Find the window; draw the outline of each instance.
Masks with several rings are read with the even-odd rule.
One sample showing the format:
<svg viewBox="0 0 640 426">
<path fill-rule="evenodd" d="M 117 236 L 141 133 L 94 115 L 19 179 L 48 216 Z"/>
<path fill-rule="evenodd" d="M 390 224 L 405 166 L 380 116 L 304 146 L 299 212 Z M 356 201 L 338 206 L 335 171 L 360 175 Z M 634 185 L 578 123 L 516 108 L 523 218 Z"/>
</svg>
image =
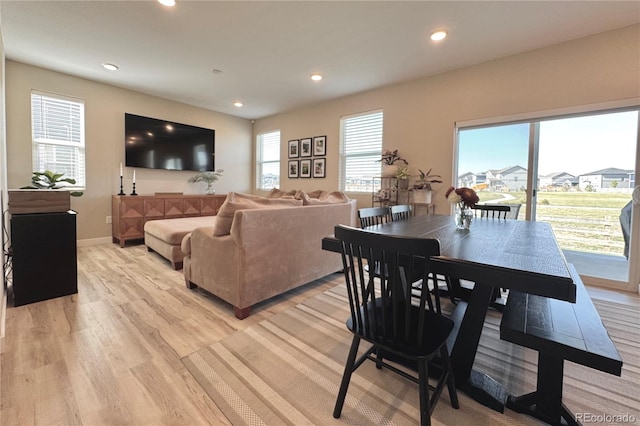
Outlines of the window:
<svg viewBox="0 0 640 426">
<path fill-rule="evenodd" d="M 493 120 L 457 123 L 457 185 L 475 188 L 482 203 L 522 205 L 519 218 L 546 222 L 551 226 L 568 262 L 574 263 L 587 284 L 607 282 L 612 288 L 628 285 L 630 290 L 636 288 L 638 280 L 633 280 L 632 262 L 631 219 L 621 220 L 626 207 L 630 209 L 638 162 L 640 109 L 635 105 L 625 105 L 624 101 L 615 105 L 611 103 L 541 112 L 528 116 L 503 117 Z"/>
<path fill-rule="evenodd" d="M 373 187 L 373 178 L 381 175 L 381 163 L 379 162 L 382 151 L 383 127 L 383 111 L 376 111 L 342 118 L 340 132 L 340 188 L 345 191 L 352 192 L 370 192 Z"/>
<path fill-rule="evenodd" d="M 257 167 L 256 172 L 258 189 L 271 189 L 279 186 L 280 168 L 280 131 L 272 131 L 274 132 L 263 133 L 258 135 L 257 146 Z"/>
<path fill-rule="evenodd" d="M 74 189 L 85 189 L 85 152 L 84 117 L 84 105 L 82 101 L 67 99 L 50 95 L 32 92 L 31 96 L 33 153 L 33 171 L 40 171 L 49 170 L 56 173 L 64 173 L 64 178 L 76 179 L 76 185 L 69 185 Z"/>
</svg>

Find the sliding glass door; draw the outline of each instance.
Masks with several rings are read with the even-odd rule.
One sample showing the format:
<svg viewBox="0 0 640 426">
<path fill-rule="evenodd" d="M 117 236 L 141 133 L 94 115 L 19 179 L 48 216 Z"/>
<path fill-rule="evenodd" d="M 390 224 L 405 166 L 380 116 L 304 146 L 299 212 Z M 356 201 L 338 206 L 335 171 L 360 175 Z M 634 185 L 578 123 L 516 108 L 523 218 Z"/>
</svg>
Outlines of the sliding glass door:
<svg viewBox="0 0 640 426">
<path fill-rule="evenodd" d="M 583 274 L 607 280 L 627 281 L 631 218 L 631 193 L 635 184 L 635 166 L 638 120 L 638 111 L 628 111 L 540 121 L 540 128 L 538 166 L 539 178 L 536 219 L 551 223 L 559 243 L 568 261 L 575 264 L 577 269 Z"/>
<path fill-rule="evenodd" d="M 636 183 L 638 136 L 638 107 L 632 109 L 545 117 L 512 123 L 463 126 L 457 127 L 456 185 L 476 188 L 482 202 L 520 205 L 518 219 L 539 220 L 550 223 L 568 262 L 574 263 L 587 282 L 619 288 L 634 289 L 629 277 L 630 259 L 639 259 L 640 253 L 634 253 L 631 242 L 632 212 L 631 193 Z"/>
</svg>

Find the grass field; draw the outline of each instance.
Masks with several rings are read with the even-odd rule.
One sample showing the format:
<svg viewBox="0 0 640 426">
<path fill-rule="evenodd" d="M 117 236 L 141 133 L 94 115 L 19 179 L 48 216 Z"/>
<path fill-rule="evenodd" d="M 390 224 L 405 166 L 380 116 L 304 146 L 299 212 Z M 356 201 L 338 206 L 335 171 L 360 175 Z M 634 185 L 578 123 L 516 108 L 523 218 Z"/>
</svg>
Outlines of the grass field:
<svg viewBox="0 0 640 426">
<path fill-rule="evenodd" d="M 630 194 L 588 192 L 538 192 L 538 199 L 536 220 L 550 223 L 561 247 L 566 249 L 619 255 L 623 255 L 624 241 L 619 220 L 620 211 L 628 202 L 631 198 Z M 480 202 L 490 201 L 511 204 L 523 204 L 520 213 L 519 219 L 525 219 L 525 192 L 500 193 L 496 192 L 479 192 Z"/>
</svg>

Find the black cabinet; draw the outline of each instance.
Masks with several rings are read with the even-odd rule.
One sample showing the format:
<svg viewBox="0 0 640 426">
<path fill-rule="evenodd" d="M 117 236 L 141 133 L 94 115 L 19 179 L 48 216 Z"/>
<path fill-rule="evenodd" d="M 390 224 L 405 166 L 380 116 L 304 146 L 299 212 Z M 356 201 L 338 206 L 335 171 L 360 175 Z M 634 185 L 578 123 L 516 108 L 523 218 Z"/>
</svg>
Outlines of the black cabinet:
<svg viewBox="0 0 640 426">
<path fill-rule="evenodd" d="M 14 305 L 18 306 L 26 304 L 77 293 L 77 261 L 76 238 L 76 212 L 70 211 L 61 213 L 14 214 L 11 218 L 11 240 L 13 255 L 13 283 Z"/>
</svg>

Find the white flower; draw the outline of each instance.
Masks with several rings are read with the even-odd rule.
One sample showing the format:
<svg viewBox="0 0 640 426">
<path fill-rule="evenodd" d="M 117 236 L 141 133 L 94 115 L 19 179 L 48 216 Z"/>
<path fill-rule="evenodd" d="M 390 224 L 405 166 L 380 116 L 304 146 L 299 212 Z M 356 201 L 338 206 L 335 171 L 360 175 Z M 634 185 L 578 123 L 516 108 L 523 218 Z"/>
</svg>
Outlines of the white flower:
<svg viewBox="0 0 640 426">
<path fill-rule="evenodd" d="M 448 201 L 453 204 L 454 203 L 459 203 L 462 201 L 462 197 L 459 195 L 454 191 L 452 191 L 447 198 Z"/>
</svg>

